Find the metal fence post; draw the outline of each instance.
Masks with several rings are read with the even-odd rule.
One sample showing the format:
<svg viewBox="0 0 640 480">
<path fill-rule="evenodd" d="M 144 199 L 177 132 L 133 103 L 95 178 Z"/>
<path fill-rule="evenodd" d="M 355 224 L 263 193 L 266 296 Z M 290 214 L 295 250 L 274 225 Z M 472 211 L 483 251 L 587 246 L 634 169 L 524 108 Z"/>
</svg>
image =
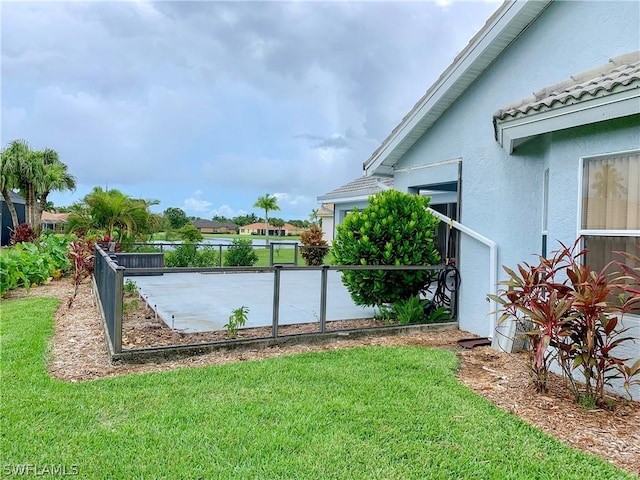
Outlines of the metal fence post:
<svg viewBox="0 0 640 480">
<path fill-rule="evenodd" d="M 273 315 L 272 334 L 273 338 L 277 338 L 278 334 L 279 310 L 280 286 L 280 277 L 282 266 L 274 266 L 274 281 L 273 304 Z"/>
<path fill-rule="evenodd" d="M 114 323 L 114 337 L 113 341 L 114 353 L 120 353 L 122 350 L 122 333 L 123 311 L 123 291 L 124 275 L 125 267 L 118 266 L 115 270 L 115 307 L 114 316 L 115 314 Z"/>
<path fill-rule="evenodd" d="M 298 266 L 298 243 L 295 243 L 294 248 L 294 265 L 297 266 Z"/>
<path fill-rule="evenodd" d="M 320 332 L 325 334 L 326 326 L 326 320 L 327 298 L 327 288 L 328 272 L 329 266 L 323 265 L 321 272 L 321 286 L 320 309 Z"/>
</svg>

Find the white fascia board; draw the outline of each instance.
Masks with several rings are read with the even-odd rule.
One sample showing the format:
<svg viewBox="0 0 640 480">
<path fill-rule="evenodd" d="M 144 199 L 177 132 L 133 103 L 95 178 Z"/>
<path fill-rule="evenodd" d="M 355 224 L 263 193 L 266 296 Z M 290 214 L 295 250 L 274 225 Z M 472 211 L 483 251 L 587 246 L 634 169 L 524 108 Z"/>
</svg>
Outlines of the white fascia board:
<svg viewBox="0 0 640 480">
<path fill-rule="evenodd" d="M 498 122 L 498 143 L 511 155 L 516 147 L 531 138 L 542 134 L 569 128 L 576 127 L 636 114 L 640 114 L 640 87 L 618 93 L 597 98 L 584 102 L 579 102 L 574 104 L 537 113 L 527 114 L 522 117 Z"/>
<path fill-rule="evenodd" d="M 342 203 L 352 203 L 357 202 L 368 201 L 370 196 L 375 194 L 372 193 L 371 195 L 360 195 L 353 197 L 347 197 L 349 196 L 341 197 L 318 197 L 318 201 L 321 201 L 325 203 L 329 203 L 329 202 L 337 204 Z"/>
<path fill-rule="evenodd" d="M 508 46 L 532 20 L 528 20 L 518 32 L 509 32 L 505 47 L 497 48 L 496 44 L 502 40 L 501 36 L 508 28 L 510 24 L 520 16 L 536 18 L 548 5 L 551 0 L 537 1 L 516 1 L 506 2 L 495 12 L 493 21 L 484 27 L 430 88 L 425 95 L 413 108 L 383 143 L 381 147 L 363 164 L 365 175 L 380 174 L 386 174 L 393 166 L 381 165 L 414 129 L 431 113 L 434 115 L 433 122 L 443 113 L 431 110 L 450 95 L 452 104 L 466 89 L 467 85 L 460 91 L 454 88 L 461 80 L 466 79 L 470 85 Z M 482 64 L 479 70 L 477 64 Z"/>
</svg>

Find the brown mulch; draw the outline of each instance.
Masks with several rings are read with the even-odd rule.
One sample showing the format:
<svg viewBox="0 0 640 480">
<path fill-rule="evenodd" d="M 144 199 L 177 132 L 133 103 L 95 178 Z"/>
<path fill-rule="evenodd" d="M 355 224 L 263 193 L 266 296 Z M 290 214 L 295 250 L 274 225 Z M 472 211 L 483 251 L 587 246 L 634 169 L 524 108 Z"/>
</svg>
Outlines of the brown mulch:
<svg viewBox="0 0 640 480">
<path fill-rule="evenodd" d="M 448 348 L 456 352 L 460 360 L 459 380 L 502 409 L 508 411 L 572 447 L 594 454 L 630 472 L 640 474 L 640 403 L 622 400 L 613 410 L 585 410 L 574 402 L 561 377 L 552 376 L 548 394 L 539 395 L 532 389 L 524 357 L 520 354 L 505 354 L 484 346 L 466 351 L 456 345 L 458 339 L 471 337 L 469 333 L 458 330 L 397 336 L 336 340 L 330 343 L 287 346 L 214 352 L 202 355 L 183 358 L 158 360 L 154 363 L 134 364 L 112 364 L 107 353 L 104 331 L 90 284 L 86 283 L 81 286 L 71 308 L 67 308 L 67 301 L 74 289 L 67 278 L 31 289 L 29 295 L 61 298 L 61 306 L 56 313 L 55 326 L 48 362 L 50 376 L 66 381 L 77 382 L 119 375 L 260 359 L 303 352 L 322 351 L 366 345 L 413 345 Z M 142 308 L 134 315 L 130 315 L 123 324 L 123 346 L 147 345 L 149 332 L 163 331 L 162 341 L 170 339 L 171 335 L 186 336 L 173 332 Z M 12 291 L 4 298 L 17 298 L 27 296 L 24 291 Z"/>
</svg>

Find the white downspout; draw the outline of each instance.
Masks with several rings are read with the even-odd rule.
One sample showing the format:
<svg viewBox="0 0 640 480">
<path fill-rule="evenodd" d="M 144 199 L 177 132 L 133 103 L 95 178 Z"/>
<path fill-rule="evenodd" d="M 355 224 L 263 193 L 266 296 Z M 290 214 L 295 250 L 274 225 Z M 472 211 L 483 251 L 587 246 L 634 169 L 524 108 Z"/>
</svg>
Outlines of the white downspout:
<svg viewBox="0 0 640 480">
<path fill-rule="evenodd" d="M 457 230 L 475 239 L 489 247 L 490 255 L 489 283 L 490 287 L 490 294 L 497 295 L 498 283 L 497 279 L 498 271 L 498 265 L 497 246 L 496 242 L 488 238 L 431 208 L 426 208 L 430 213 Z M 490 304 L 489 312 L 491 328 L 492 347 L 496 348 L 496 336 L 494 335 L 497 324 L 497 304 L 491 299 Z"/>
</svg>

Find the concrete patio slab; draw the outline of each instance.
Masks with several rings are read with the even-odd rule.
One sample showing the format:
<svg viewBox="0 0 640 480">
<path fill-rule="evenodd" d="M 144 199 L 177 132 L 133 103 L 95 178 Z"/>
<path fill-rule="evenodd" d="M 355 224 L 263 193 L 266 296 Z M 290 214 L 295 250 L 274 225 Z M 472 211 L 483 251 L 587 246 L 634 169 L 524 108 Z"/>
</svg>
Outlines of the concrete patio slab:
<svg viewBox="0 0 640 480">
<path fill-rule="evenodd" d="M 274 273 L 228 273 L 166 273 L 161 276 L 136 276 L 126 277 L 135 282 L 140 293 L 169 327 L 186 332 L 198 332 L 219 330 L 223 329 L 234 309 L 243 306 L 249 307 L 248 321 L 244 328 L 272 325 L 274 278 Z M 319 321 L 320 309 L 321 271 L 288 271 L 284 269 L 281 274 L 279 324 L 284 325 Z M 341 281 L 341 272 L 328 271 L 327 320 L 370 318 L 374 315 L 373 309 L 356 306 Z"/>
</svg>

